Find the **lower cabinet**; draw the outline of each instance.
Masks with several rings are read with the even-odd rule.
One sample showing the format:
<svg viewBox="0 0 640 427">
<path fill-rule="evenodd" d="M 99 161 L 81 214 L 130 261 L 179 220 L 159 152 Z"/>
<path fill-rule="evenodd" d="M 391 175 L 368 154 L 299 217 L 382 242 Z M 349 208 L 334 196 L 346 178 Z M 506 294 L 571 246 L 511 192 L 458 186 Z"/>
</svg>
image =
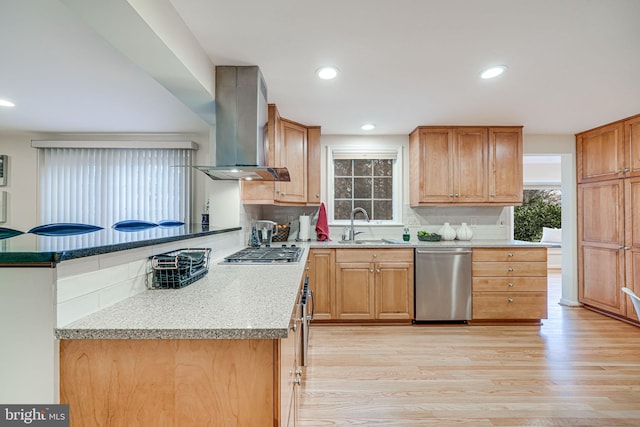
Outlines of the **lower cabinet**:
<svg viewBox="0 0 640 427">
<path fill-rule="evenodd" d="M 314 249 L 310 250 L 308 260 L 307 271 L 310 278 L 310 286 L 314 293 L 315 306 L 314 321 L 360 321 L 364 322 L 387 321 L 412 321 L 414 314 L 414 282 L 413 249 Z"/>
<path fill-rule="evenodd" d="M 282 427 L 291 427 L 296 426 L 298 422 L 299 394 L 300 387 L 302 380 L 303 371 L 301 367 L 301 360 L 300 349 L 301 351 L 302 312 L 300 304 L 297 303 L 290 323 L 290 333 L 286 339 L 279 340 L 278 357 L 279 362 L 280 394 L 280 421 L 279 425 Z"/>
<path fill-rule="evenodd" d="M 472 254 L 472 320 L 515 320 L 538 321 L 547 317 L 547 248 L 474 248 Z"/>
</svg>

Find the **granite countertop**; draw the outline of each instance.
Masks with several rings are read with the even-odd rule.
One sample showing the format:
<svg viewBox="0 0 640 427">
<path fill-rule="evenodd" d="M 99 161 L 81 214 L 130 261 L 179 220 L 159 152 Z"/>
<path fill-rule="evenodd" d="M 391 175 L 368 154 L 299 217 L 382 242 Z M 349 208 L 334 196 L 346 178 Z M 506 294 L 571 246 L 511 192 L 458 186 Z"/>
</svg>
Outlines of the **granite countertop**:
<svg viewBox="0 0 640 427">
<path fill-rule="evenodd" d="M 242 227 L 210 227 L 204 228 L 199 224 L 186 224 L 178 227 L 165 228 L 159 227 L 146 230 L 129 232 L 117 231 L 113 229 L 105 229 L 91 233 L 67 236 L 40 236 L 26 233 L 9 238 L 0 240 L 0 265 L 12 265 L 49 264 L 54 265 L 61 261 L 159 244 L 240 230 Z"/>
<path fill-rule="evenodd" d="M 290 322 L 307 259 L 307 248 L 299 262 L 294 264 L 262 265 L 221 265 L 213 260 L 208 274 L 202 279 L 181 289 L 171 290 L 148 290 L 55 330 L 57 339 L 280 339 L 288 336 Z"/>
<path fill-rule="evenodd" d="M 511 247 L 549 247 L 553 245 L 537 242 L 531 242 L 515 240 L 491 239 L 474 239 L 467 241 L 454 240 L 450 241 L 428 242 L 419 241 L 413 236 L 409 242 L 400 241 L 399 239 L 378 239 L 370 240 L 364 239 L 353 242 L 341 241 L 336 240 L 327 242 L 310 242 L 310 248 L 409 248 L 436 248 L 459 247 L 483 247 L 488 248 Z"/>
</svg>

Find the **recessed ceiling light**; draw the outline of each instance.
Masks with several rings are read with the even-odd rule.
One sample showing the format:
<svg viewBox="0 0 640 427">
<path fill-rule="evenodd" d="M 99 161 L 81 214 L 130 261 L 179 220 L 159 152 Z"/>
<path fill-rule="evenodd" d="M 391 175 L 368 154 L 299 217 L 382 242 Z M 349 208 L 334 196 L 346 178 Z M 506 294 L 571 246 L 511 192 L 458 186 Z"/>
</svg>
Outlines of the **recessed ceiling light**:
<svg viewBox="0 0 640 427">
<path fill-rule="evenodd" d="M 338 69 L 336 67 L 328 66 L 327 66 L 319 68 L 316 72 L 317 76 L 322 79 L 325 80 L 330 80 L 336 77 L 338 73 Z"/>
<path fill-rule="evenodd" d="M 481 73 L 481 78 L 486 79 L 491 79 L 496 77 L 502 74 L 507 68 L 507 67 L 503 65 L 499 65 L 499 66 L 490 67 Z"/>
<path fill-rule="evenodd" d="M 4 99 L 0 99 L 0 106 L 9 107 L 15 107 L 15 104 L 12 102 Z"/>
<path fill-rule="evenodd" d="M 363 124 L 361 127 L 361 129 L 367 131 L 372 130 L 376 127 L 375 124 L 371 124 L 369 123 L 367 124 Z"/>
</svg>

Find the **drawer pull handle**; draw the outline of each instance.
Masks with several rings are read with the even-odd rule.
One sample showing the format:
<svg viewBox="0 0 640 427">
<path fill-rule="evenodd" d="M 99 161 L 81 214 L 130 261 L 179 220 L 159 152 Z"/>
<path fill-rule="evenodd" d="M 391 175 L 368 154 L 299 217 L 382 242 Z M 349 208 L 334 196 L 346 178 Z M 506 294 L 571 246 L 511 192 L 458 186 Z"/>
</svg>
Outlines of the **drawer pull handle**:
<svg viewBox="0 0 640 427">
<path fill-rule="evenodd" d="M 513 300 L 512 298 L 508 298 L 508 302 L 510 303 L 514 301 Z"/>
</svg>

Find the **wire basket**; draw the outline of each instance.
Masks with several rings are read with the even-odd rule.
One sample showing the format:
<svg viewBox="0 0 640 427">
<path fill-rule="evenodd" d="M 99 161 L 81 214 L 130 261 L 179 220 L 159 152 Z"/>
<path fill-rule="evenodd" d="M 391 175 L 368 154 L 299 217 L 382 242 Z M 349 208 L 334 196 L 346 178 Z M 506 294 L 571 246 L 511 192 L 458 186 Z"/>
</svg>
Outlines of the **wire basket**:
<svg viewBox="0 0 640 427">
<path fill-rule="evenodd" d="M 157 255 L 150 257 L 151 271 L 151 279 L 148 283 L 148 288 L 153 289 L 177 289 L 182 288 L 196 281 L 205 276 L 208 272 L 211 248 L 194 248 L 192 249 L 182 249 Z"/>
</svg>

